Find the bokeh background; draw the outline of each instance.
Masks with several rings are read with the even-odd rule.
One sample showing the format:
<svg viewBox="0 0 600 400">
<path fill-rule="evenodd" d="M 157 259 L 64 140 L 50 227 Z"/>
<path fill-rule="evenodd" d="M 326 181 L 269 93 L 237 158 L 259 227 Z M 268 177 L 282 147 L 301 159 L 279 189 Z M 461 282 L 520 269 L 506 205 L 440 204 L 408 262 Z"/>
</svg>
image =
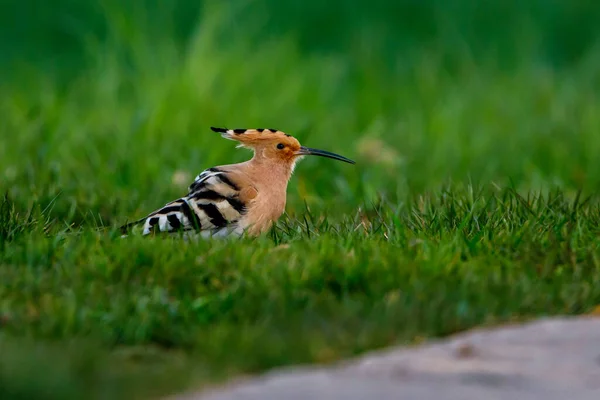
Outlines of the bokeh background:
<svg viewBox="0 0 600 400">
<path fill-rule="evenodd" d="M 131 394 L 169 392 L 284 365 L 337 361 L 375 348 L 423 341 L 473 327 L 554 314 L 587 314 L 600 303 L 600 167 L 600 7 L 597 0 L 208 0 L 4 0 L 0 2 L 0 197 L 0 242 L 0 399 L 150 398 Z M 184 193 L 197 172 L 209 167 L 246 160 L 251 154 L 209 130 L 210 126 L 278 128 L 296 136 L 306 145 L 336 152 L 358 161 L 356 166 L 309 156 L 296 169 L 288 190 L 288 213 L 271 235 L 254 240 L 183 243 L 161 237 L 120 239 L 118 231 L 104 231 L 140 217 Z"/>
<path fill-rule="evenodd" d="M 53 205 L 53 215 L 60 220 L 112 225 L 134 218 L 183 193 L 191 178 L 208 166 L 245 160 L 250 154 L 213 134 L 208 126 L 247 127 L 274 127 L 296 135 L 304 144 L 337 152 L 359 161 L 354 167 L 321 158 L 302 161 L 290 186 L 289 213 L 311 204 L 328 213 L 345 212 L 383 196 L 395 202 L 411 194 L 431 191 L 451 182 L 512 185 L 522 190 L 552 188 L 595 190 L 599 187 L 600 121 L 600 8 L 594 0 L 486 0 L 370 0 L 242 0 L 238 1 L 78 0 L 4 0 L 0 17 L 0 180 L 18 206 L 25 207 L 32 201 Z"/>
</svg>

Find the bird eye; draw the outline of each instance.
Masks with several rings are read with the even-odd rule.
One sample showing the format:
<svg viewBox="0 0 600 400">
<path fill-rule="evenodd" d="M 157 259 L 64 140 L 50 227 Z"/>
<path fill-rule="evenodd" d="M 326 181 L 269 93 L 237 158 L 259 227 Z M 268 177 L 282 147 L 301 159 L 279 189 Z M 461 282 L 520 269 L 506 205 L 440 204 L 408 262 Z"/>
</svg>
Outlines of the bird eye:
<svg viewBox="0 0 600 400">
<path fill-rule="evenodd" d="M 278 143 L 276 147 L 281 150 L 282 149 L 286 146 L 285 145 L 281 143 Z"/>
</svg>

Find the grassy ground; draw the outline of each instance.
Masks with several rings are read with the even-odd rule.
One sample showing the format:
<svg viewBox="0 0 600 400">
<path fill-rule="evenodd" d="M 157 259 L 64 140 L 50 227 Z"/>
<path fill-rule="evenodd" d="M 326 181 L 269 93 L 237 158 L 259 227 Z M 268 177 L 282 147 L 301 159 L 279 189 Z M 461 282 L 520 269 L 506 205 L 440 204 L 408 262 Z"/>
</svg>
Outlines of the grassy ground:
<svg viewBox="0 0 600 400">
<path fill-rule="evenodd" d="M 596 160 L 600 150 L 599 12 L 594 2 L 488 2 L 486 9 L 464 1 L 390 2 L 300 1 L 208 2 L 86 1 L 39 2 L 34 14 L 20 2 L 9 2 L 0 19 L 2 35 L 0 66 L 0 189 L 7 194 L 0 206 L 0 398 L 140 398 L 213 383 L 229 377 L 294 363 L 328 362 L 394 343 L 410 343 L 472 327 L 545 315 L 585 313 L 600 302 L 600 172 Z M 275 127 L 296 135 L 305 145 L 335 151 L 358 161 L 354 166 L 319 158 L 302 161 L 289 185 L 287 213 L 273 232 L 257 240 L 187 243 L 165 238 L 118 237 L 117 227 L 184 193 L 193 176 L 206 167 L 245 160 L 250 154 L 208 130 L 208 126 Z"/>
</svg>

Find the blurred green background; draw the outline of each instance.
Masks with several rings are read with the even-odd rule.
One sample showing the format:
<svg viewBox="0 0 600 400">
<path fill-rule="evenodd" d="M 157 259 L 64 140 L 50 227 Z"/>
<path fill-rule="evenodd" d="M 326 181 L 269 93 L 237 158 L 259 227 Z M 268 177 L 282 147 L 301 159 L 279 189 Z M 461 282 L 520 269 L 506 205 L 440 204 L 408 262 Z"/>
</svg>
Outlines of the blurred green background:
<svg viewBox="0 0 600 400">
<path fill-rule="evenodd" d="M 600 7 L 596 1 L 516 0 L 254 0 L 224 1 L 173 0 L 3 0 L 0 7 L 0 188 L 12 201 L 0 203 L 0 398 L 132 398 L 128 392 L 164 385 L 163 390 L 293 363 L 327 362 L 386 345 L 455 332 L 472 326 L 548 314 L 585 312 L 600 302 L 599 203 L 572 196 L 578 190 L 594 195 L 600 187 Z M 303 144 L 339 153 L 357 161 L 355 166 L 315 157 L 305 159 L 296 169 L 288 191 L 288 212 L 279 235 L 254 241 L 184 244 L 158 238 L 119 238 L 94 230 L 98 226 L 114 227 L 145 214 L 182 195 L 195 175 L 207 167 L 246 160 L 251 154 L 209 130 L 210 126 L 278 128 L 296 136 Z M 555 196 L 536 198 L 532 191 L 558 189 Z M 71 341 L 82 336 L 92 341 L 79 348 Z M 35 204 L 46 212 L 28 214 Z M 510 186 L 525 196 L 501 191 Z M 482 196 L 476 187 L 491 189 Z"/>
<path fill-rule="evenodd" d="M 343 213 L 382 195 L 395 201 L 411 193 L 432 190 L 449 181 L 478 182 L 537 189 L 555 186 L 570 189 L 596 190 L 600 184 L 600 172 L 594 159 L 600 153 L 599 116 L 600 71 L 599 34 L 600 7 L 593 1 L 416 0 L 328 1 L 305 0 L 207 1 L 149 1 L 4 0 L 0 17 L 1 120 L 0 165 L 2 184 L 23 207 L 34 198 L 46 205 L 60 193 L 53 207 L 55 217 L 77 223 L 92 215 L 106 224 L 116 224 L 138 216 L 179 195 L 197 172 L 212 165 L 241 161 L 250 155 L 208 131 L 211 125 L 233 127 L 274 127 L 293 134 L 307 145 L 339 152 L 360 162 L 355 168 L 320 159 L 304 161 L 291 183 L 289 212 L 303 206 L 304 200 L 323 208 L 333 205 Z"/>
</svg>

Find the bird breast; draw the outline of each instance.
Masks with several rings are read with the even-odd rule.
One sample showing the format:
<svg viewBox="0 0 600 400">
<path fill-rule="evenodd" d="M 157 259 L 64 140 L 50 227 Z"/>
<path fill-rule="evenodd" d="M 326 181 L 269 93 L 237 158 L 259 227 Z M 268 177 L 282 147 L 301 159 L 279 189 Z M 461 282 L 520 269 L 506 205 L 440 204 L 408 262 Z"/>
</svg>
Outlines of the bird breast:
<svg viewBox="0 0 600 400">
<path fill-rule="evenodd" d="M 241 225 L 247 227 L 249 235 L 258 235 L 270 229 L 273 224 L 283 213 L 285 209 L 286 201 L 285 193 L 279 193 L 269 190 L 263 191 L 259 190 L 257 196 L 248 204 L 247 211 L 244 217 Z"/>
</svg>

